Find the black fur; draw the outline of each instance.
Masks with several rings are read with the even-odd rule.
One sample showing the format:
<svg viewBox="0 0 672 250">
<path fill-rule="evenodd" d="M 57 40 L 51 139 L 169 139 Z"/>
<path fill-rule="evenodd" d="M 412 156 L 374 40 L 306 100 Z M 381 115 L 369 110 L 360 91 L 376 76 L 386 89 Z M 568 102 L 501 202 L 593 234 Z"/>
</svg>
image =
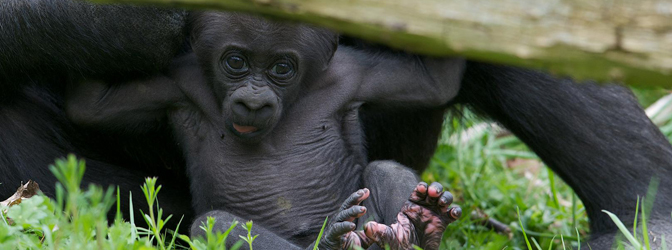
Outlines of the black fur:
<svg viewBox="0 0 672 250">
<path fill-rule="evenodd" d="M 139 194 L 139 187 L 145 176 L 160 176 L 163 183 L 175 182 L 175 186 L 167 185 L 168 190 L 165 194 L 167 209 L 173 212 L 190 214 L 190 206 L 181 200 L 190 200 L 189 193 L 179 185 L 186 185 L 183 175 L 181 159 L 161 128 L 148 133 L 141 139 L 134 135 L 110 134 L 104 131 L 94 131 L 77 128 L 68 120 L 63 109 L 66 83 L 86 78 L 123 79 L 152 74 L 165 67 L 176 54 L 184 42 L 183 29 L 187 13 L 182 10 L 168 10 L 145 7 L 95 5 L 81 1 L 59 0 L 44 0 L 36 1 L 8 0 L 0 2 L 0 92 L 0 170 L 3 174 L 0 178 L 0 197 L 9 197 L 20 183 L 32 179 L 38 182 L 46 194 L 53 195 L 55 179 L 47 167 L 56 159 L 72 152 L 87 159 L 87 170 L 84 181 L 108 185 L 120 185 L 123 195 L 128 194 L 128 190 L 136 190 Z M 138 205 L 142 204 L 141 196 L 136 195 Z M 180 174 L 178 178 L 170 169 Z"/>
<path fill-rule="evenodd" d="M 184 40 L 183 31 L 186 12 L 140 7 L 93 5 L 85 2 L 66 0 L 43 0 L 39 1 L 5 0 L 0 3 L 0 136 L 0 198 L 11 195 L 20 181 L 36 180 L 47 193 L 51 193 L 54 181 L 46 167 L 55 158 L 73 152 L 88 159 L 87 182 L 121 185 L 124 190 L 137 189 L 145 175 L 159 175 L 164 182 L 164 194 L 175 192 L 162 199 L 162 205 L 175 208 L 171 213 L 189 213 L 187 187 L 182 176 L 184 163 L 165 127 L 147 133 L 147 128 L 139 128 L 141 137 L 131 131 L 114 134 L 104 130 L 88 130 L 76 127 L 67 119 L 63 110 L 66 83 L 86 78 L 103 79 L 109 81 L 135 79 L 154 74 L 163 69 L 180 50 Z M 651 176 L 659 176 L 661 182 L 650 228 L 671 235 L 665 221 L 669 221 L 669 191 L 670 146 L 625 89 L 617 86 L 578 85 L 537 72 L 469 61 L 458 100 L 474 106 L 483 113 L 499 121 L 530 145 L 552 169 L 571 185 L 586 205 L 596 243 L 610 244 L 610 236 L 616 232 L 613 224 L 599 210 L 606 209 L 617 213 L 626 224 L 631 222 L 636 195 L 643 195 Z M 361 115 L 366 133 L 370 159 L 394 159 L 421 171 L 435 143 L 442 116 L 441 111 L 427 111 L 430 116 L 411 111 L 399 114 L 377 113 L 388 108 L 363 105 Z M 412 133 L 432 131 L 422 136 Z M 407 145 L 426 145 L 421 148 Z"/>
</svg>

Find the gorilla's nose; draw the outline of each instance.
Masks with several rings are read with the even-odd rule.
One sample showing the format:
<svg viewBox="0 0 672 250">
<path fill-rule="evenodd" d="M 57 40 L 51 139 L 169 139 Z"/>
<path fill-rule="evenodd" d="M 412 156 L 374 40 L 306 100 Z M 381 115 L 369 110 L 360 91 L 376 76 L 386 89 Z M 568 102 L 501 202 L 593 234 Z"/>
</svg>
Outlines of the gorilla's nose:
<svg viewBox="0 0 672 250">
<path fill-rule="evenodd" d="M 270 119 L 273 113 L 273 107 L 270 102 L 268 102 L 261 100 L 250 99 L 248 100 L 239 100 L 234 103 L 232 110 L 236 116 L 243 117 L 251 118 L 257 121 L 264 121 Z"/>
</svg>

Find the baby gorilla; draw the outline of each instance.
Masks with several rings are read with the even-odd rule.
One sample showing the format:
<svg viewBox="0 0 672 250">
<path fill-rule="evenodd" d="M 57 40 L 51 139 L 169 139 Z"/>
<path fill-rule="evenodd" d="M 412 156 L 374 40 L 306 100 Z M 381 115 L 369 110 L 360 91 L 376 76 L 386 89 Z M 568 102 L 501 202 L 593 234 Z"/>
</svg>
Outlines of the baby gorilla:
<svg viewBox="0 0 672 250">
<path fill-rule="evenodd" d="M 205 12 L 191 15 L 193 53 L 175 59 L 165 75 L 138 81 L 113 84 L 90 82 L 74 85 L 69 90 L 66 104 L 69 117 L 78 124 L 104 130 L 139 134 L 154 127 L 169 124 L 177 144 L 183 149 L 195 212 L 200 215 L 192 225 L 192 234 L 198 234 L 198 228 L 208 215 L 216 217 L 219 228 L 226 228 L 233 219 L 255 221 L 255 249 L 297 249 L 314 243 L 325 217 L 333 215 L 319 249 L 337 249 L 389 245 L 394 249 L 412 249 L 413 244 L 428 249 L 437 249 L 446 226 L 460 216 L 460 208 L 450 206 L 453 197 L 438 184 L 418 183 L 417 176 L 408 169 L 394 162 L 380 161 L 368 163 L 358 109 L 364 103 L 393 107 L 445 105 L 457 92 L 464 64 L 462 59 L 432 59 L 392 53 L 369 54 L 344 47 L 337 48 L 337 36 L 329 31 L 304 25 L 275 22 L 242 14 Z M 372 220 L 357 231 L 355 221 L 362 226 L 365 212 Z"/>
</svg>

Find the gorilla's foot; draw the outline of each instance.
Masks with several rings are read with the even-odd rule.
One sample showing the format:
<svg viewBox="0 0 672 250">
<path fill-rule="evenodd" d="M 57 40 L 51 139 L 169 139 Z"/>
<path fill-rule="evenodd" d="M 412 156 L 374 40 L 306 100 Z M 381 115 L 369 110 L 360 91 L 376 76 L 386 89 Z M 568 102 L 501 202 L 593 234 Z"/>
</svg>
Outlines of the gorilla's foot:
<svg viewBox="0 0 672 250">
<path fill-rule="evenodd" d="M 366 249 L 373 243 L 365 234 L 363 231 L 354 231 L 357 225 L 352 221 L 364 215 L 367 211 L 366 207 L 358 205 L 363 201 L 369 197 L 370 193 L 368 189 L 364 188 L 350 195 L 342 205 L 338 213 L 331 221 L 325 230 L 324 236 L 319 244 L 319 249 L 327 249 L 331 250 L 342 249 L 352 249 L 356 246 Z"/>
<path fill-rule="evenodd" d="M 461 208 L 457 207 L 450 207 L 453 200 L 453 195 L 449 192 L 443 192 L 443 188 L 441 184 L 435 182 L 430 186 L 423 182 L 419 182 L 408 201 L 405 202 L 397 216 L 397 222 L 389 226 L 374 222 L 368 222 L 365 226 L 365 232 L 367 237 L 383 248 L 387 245 L 392 249 L 413 249 L 414 244 L 426 250 L 431 250 L 438 249 L 440 244 L 443 233 L 448 225 L 457 219 L 461 216 Z"/>
</svg>

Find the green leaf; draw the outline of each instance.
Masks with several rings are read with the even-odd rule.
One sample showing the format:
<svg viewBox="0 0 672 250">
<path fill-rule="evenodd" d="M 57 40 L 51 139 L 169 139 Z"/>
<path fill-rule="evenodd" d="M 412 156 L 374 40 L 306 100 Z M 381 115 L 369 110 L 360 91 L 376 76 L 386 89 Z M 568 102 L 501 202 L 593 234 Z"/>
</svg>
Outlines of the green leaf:
<svg viewBox="0 0 672 250">
<path fill-rule="evenodd" d="M 612 220 L 616 225 L 621 232 L 626 238 L 633 246 L 634 247 L 638 249 L 642 247 L 642 246 L 627 229 L 625 226 L 616 215 L 606 210 L 602 210 L 602 212 L 606 213 Z"/>
<path fill-rule="evenodd" d="M 321 229 L 319 233 L 316 241 L 314 245 L 313 250 L 318 250 L 318 246 L 323 235 L 324 230 L 326 226 L 328 219 L 328 217 L 326 217 L 324 221 Z"/>
</svg>

